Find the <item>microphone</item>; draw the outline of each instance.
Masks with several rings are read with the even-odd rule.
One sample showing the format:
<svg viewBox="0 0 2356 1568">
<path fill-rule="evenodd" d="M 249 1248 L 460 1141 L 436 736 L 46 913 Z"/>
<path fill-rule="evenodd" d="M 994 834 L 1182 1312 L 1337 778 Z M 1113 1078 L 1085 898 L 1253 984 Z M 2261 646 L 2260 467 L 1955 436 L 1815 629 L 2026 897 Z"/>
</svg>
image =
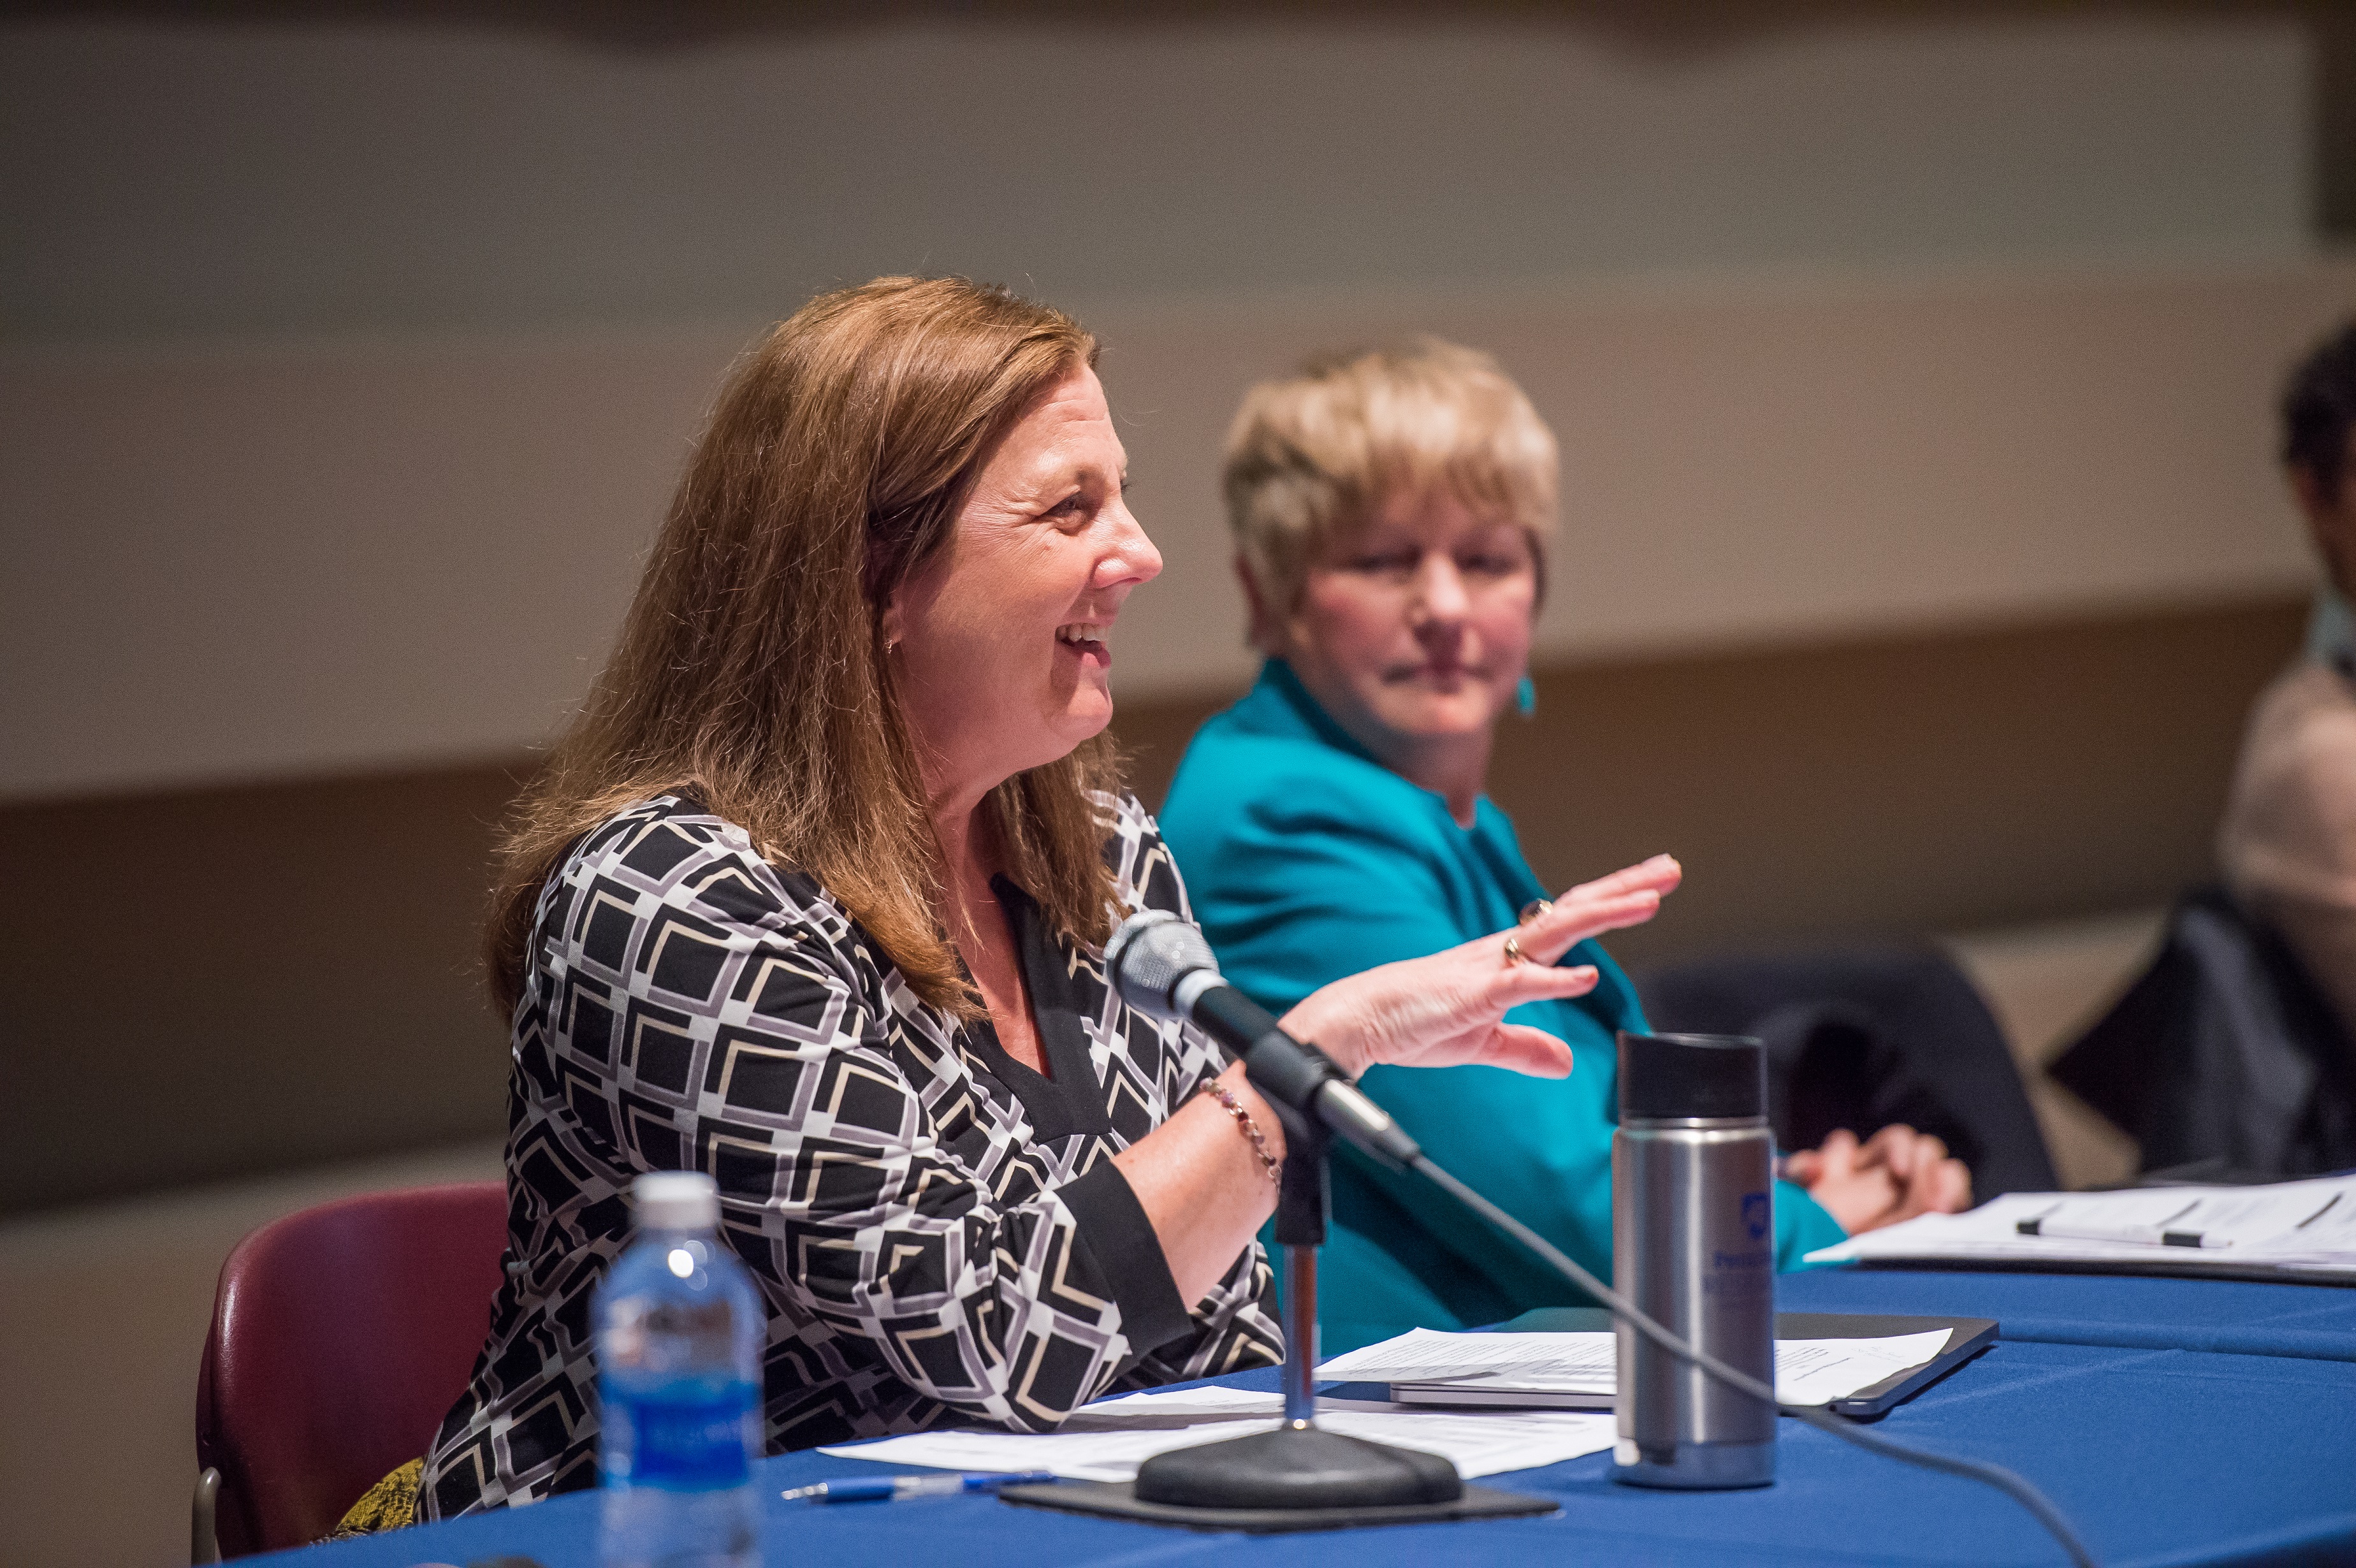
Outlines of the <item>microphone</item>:
<svg viewBox="0 0 2356 1568">
<path fill-rule="evenodd" d="M 1107 944 L 1104 962 L 1113 987 L 1129 1005 L 1154 1019 L 1194 1023 L 1245 1065 L 1248 1081 L 1268 1099 L 1307 1122 L 1322 1125 L 1390 1168 L 1405 1170 L 1422 1155 L 1419 1147 L 1380 1106 L 1356 1088 L 1323 1052 L 1284 1033 L 1274 1016 L 1222 979 L 1215 958 L 1198 928 L 1172 912 L 1148 909 L 1126 919 Z"/>
</svg>

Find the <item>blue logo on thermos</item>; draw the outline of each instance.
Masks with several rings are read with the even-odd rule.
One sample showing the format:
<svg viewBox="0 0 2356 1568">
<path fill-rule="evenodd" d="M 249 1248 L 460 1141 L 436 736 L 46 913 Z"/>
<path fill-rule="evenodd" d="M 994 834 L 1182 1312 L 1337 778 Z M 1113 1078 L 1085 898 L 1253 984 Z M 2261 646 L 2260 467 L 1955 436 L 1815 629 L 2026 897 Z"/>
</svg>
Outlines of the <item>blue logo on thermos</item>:
<svg viewBox="0 0 2356 1568">
<path fill-rule="evenodd" d="M 1748 1235 L 1754 1240 L 1763 1238 L 1771 1226 L 1772 1220 L 1769 1196 L 1762 1191 L 1744 1195 L 1741 1200 L 1742 1220 Z"/>
</svg>

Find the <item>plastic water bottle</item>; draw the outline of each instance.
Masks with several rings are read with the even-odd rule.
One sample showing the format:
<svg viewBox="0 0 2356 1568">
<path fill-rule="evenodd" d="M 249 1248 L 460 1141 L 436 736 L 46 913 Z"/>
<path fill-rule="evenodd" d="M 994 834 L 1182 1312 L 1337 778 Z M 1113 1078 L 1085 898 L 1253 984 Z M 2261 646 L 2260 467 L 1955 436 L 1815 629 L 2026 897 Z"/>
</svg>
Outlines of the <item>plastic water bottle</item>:
<svg viewBox="0 0 2356 1568">
<path fill-rule="evenodd" d="M 766 1313 L 744 1267 L 717 1237 L 718 1199 L 712 1179 L 697 1172 L 642 1174 L 633 1185 L 638 1232 L 597 1292 L 594 1305 L 601 1395 L 601 1464 L 603 1485 L 602 1568 L 756 1568 L 758 1503 L 748 1468 L 758 1449 L 758 1371 Z"/>
</svg>

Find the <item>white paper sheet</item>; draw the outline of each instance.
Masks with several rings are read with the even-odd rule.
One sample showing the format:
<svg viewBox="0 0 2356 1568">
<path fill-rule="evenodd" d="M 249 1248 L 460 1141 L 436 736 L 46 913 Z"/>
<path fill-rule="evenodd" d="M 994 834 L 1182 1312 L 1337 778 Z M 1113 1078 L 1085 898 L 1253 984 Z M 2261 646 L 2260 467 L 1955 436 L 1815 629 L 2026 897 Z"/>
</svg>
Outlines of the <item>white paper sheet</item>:
<svg viewBox="0 0 2356 1568">
<path fill-rule="evenodd" d="M 1944 1349 L 1950 1338 L 1950 1330 L 1937 1329 L 1912 1334 L 1872 1339 L 1777 1340 L 1775 1389 L 1780 1402 L 1795 1404 L 1820 1404 L 1847 1397 L 1894 1375 L 1929 1362 Z"/>
<path fill-rule="evenodd" d="M 1420 1329 L 1330 1360 L 1320 1367 L 1320 1378 L 1490 1392 L 1612 1395 L 1616 1382 L 1616 1339 L 1607 1332 L 1463 1334 Z M 1882 1338 L 1778 1340 L 1775 1356 L 1777 1397 L 1790 1403 L 1819 1403 L 1848 1396 L 1899 1371 L 1927 1362 L 1945 1348 L 1947 1329 Z"/>
<path fill-rule="evenodd" d="M 943 1431 L 823 1448 L 825 1454 L 895 1465 L 992 1472 L 1046 1470 L 1069 1479 L 1119 1481 L 1132 1479 L 1142 1461 L 1161 1452 L 1275 1429 L 1281 1413 L 1280 1395 L 1207 1388 L 1132 1395 L 1082 1407 L 1054 1435 L 1023 1435 L 972 1431 Z M 1349 1436 L 1442 1455 L 1468 1478 L 1543 1466 L 1612 1447 L 1614 1435 L 1612 1415 L 1566 1412 L 1462 1413 L 1395 1410 L 1328 1401 L 1320 1406 L 1318 1425 Z"/>
<path fill-rule="evenodd" d="M 2047 1261 L 2155 1266 L 2188 1270 L 2259 1266 L 2299 1273 L 2356 1277 L 2356 1177 L 2335 1177 L 2253 1187 L 2142 1189 L 2102 1193 L 2007 1194 L 1962 1215 L 1922 1215 L 1808 1254 L 1811 1262 L 1888 1259 Z M 2162 1227 L 2171 1232 L 2199 1233 L 2215 1244 L 2199 1247 L 2019 1233 L 2019 1223 L 2033 1218 L 2043 1227 L 2113 1230 L 2127 1227 Z"/>
<path fill-rule="evenodd" d="M 1387 1340 L 1327 1359 L 1319 1368 L 1320 1380 L 1371 1382 L 1432 1381 L 1502 1373 L 1574 1379 L 1595 1372 L 1597 1345 L 1602 1346 L 1601 1371 L 1609 1389 L 1613 1336 L 1609 1333 L 1460 1333 L 1418 1328 Z"/>
</svg>

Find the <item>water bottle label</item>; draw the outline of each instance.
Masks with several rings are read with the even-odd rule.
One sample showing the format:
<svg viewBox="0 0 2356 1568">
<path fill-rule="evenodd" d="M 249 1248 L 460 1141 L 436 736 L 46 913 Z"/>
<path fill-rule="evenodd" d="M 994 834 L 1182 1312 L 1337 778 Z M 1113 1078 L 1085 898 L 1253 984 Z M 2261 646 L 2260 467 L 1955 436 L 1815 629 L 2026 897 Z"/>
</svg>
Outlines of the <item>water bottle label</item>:
<svg viewBox="0 0 2356 1568">
<path fill-rule="evenodd" d="M 648 1486 L 679 1491 L 723 1490 L 746 1483 L 749 1474 L 747 1416 L 755 1390 L 747 1382 L 716 1391 L 706 1389 L 647 1393 L 609 1402 L 608 1418 L 627 1424 L 620 1443 L 609 1442 L 609 1477 L 634 1486 Z"/>
</svg>

